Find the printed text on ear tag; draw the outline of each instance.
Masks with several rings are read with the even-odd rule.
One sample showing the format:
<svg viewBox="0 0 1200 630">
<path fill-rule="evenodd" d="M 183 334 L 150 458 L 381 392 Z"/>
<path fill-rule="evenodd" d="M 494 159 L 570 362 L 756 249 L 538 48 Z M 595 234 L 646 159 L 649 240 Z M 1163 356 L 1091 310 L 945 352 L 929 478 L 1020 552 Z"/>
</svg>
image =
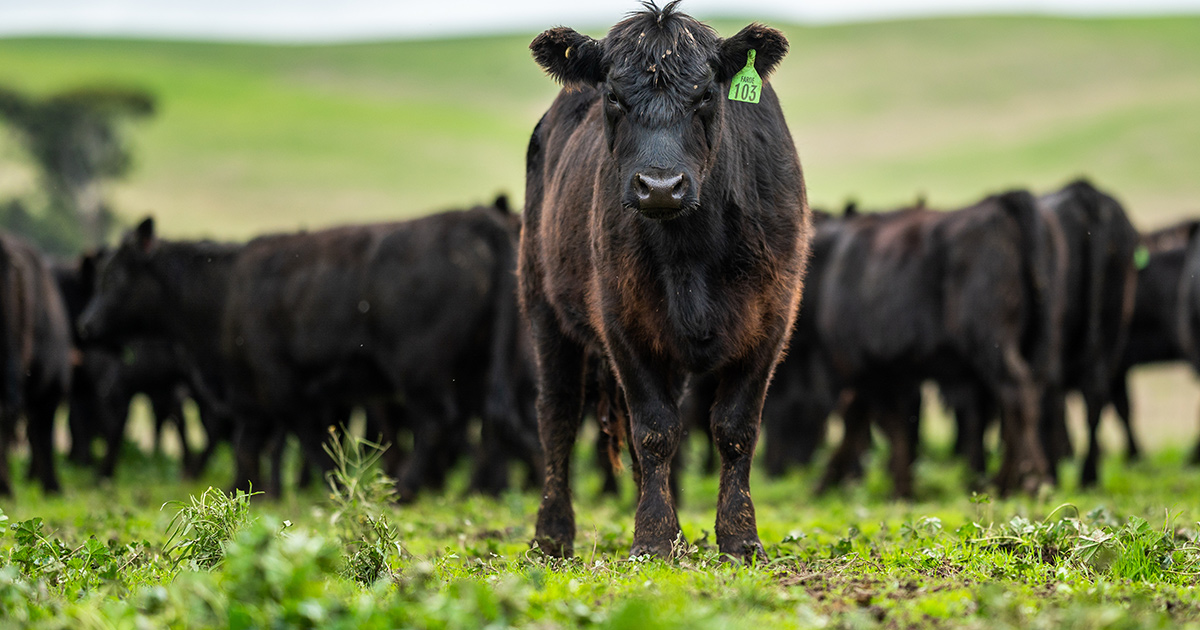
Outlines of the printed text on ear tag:
<svg viewBox="0 0 1200 630">
<path fill-rule="evenodd" d="M 728 97 L 731 100 L 752 103 L 758 103 L 760 98 L 762 81 L 754 67 L 756 51 L 752 49 L 748 51 L 746 65 L 733 77 Z"/>
</svg>

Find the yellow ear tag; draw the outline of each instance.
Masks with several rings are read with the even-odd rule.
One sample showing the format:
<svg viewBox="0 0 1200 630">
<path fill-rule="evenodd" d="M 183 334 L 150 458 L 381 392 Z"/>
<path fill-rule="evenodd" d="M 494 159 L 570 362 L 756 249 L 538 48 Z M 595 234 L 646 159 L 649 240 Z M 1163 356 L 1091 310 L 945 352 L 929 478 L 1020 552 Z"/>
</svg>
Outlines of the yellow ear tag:
<svg viewBox="0 0 1200 630">
<path fill-rule="evenodd" d="M 762 86 L 762 81 L 754 67 L 756 51 L 752 49 L 748 51 L 746 64 L 733 78 L 728 96 L 729 100 L 751 103 L 759 103 Z"/>
</svg>

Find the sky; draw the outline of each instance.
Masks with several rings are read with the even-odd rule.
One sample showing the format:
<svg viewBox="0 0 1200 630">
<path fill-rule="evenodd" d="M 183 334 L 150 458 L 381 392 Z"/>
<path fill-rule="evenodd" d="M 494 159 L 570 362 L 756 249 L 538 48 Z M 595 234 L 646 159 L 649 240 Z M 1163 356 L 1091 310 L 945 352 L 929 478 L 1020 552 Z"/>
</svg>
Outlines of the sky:
<svg viewBox="0 0 1200 630">
<path fill-rule="evenodd" d="M 38 34 L 105 35 L 264 41 L 332 41 L 534 31 L 561 24 L 583 29 L 609 26 L 639 5 L 635 0 L 249 0 L 0 0 L 0 36 Z M 738 17 L 814 24 L 917 16 L 1007 13 L 1066 15 L 1146 15 L 1200 12 L 1199 0 L 684 0 L 683 10 L 699 18 Z"/>
</svg>

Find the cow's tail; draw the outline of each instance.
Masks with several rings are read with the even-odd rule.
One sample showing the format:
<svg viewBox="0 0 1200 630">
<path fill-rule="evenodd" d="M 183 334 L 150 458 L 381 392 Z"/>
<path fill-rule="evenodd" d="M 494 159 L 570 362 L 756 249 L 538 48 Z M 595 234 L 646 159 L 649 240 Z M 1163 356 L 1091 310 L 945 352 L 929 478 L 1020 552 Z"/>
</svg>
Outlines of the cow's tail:
<svg viewBox="0 0 1200 630">
<path fill-rule="evenodd" d="M 1054 264 L 1052 257 L 1056 254 L 1047 244 L 1044 225 L 1039 213 L 1036 200 L 1028 191 L 1012 191 L 1000 196 L 1001 205 L 1018 226 L 1021 264 L 1021 280 L 1024 302 L 1027 306 L 1027 317 L 1021 340 L 1022 355 L 1037 369 L 1047 369 L 1055 352 L 1052 295 L 1053 290 L 1051 274 Z"/>
<path fill-rule="evenodd" d="M 1118 203 L 1083 180 L 1072 183 L 1071 187 L 1085 206 L 1090 223 L 1088 240 L 1086 277 L 1088 296 L 1086 333 L 1087 347 L 1096 355 L 1088 362 L 1089 384 L 1094 393 L 1102 394 L 1108 391 L 1110 376 L 1123 351 L 1129 322 L 1132 316 L 1136 277 L 1133 262 L 1137 241 L 1137 233 Z"/>
</svg>

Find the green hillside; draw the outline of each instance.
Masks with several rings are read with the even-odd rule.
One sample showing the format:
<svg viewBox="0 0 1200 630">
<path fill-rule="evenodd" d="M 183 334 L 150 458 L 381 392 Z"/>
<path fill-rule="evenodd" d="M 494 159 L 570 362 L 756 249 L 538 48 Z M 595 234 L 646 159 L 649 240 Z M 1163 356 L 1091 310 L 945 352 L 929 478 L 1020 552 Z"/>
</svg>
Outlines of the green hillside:
<svg viewBox="0 0 1200 630">
<path fill-rule="evenodd" d="M 522 197 L 524 148 L 530 130 L 557 90 L 527 54 L 531 35 L 323 46 L 254 45 L 81 39 L 0 39 L 0 83 L 40 93 L 83 84 L 115 82 L 145 87 L 160 97 L 159 117 L 132 129 L 138 166 L 113 192 L 118 209 L 131 218 L 152 211 L 168 234 L 244 237 L 263 230 L 407 216 L 486 200 L 500 190 Z M 1022 185 L 1044 190 L 1084 173 L 1125 200 L 1141 226 L 1151 226 L 1200 209 L 1200 18 L 1081 20 L 1038 18 L 970 18 L 812 27 L 784 26 L 793 49 L 771 81 L 779 92 L 805 167 L 813 204 L 838 205 L 851 196 L 868 206 L 892 206 L 923 195 L 939 207 L 965 203 L 998 188 Z M 0 135 L 0 199 L 31 185 L 12 140 Z M 726 36 L 742 24 L 717 23 Z"/>
</svg>

